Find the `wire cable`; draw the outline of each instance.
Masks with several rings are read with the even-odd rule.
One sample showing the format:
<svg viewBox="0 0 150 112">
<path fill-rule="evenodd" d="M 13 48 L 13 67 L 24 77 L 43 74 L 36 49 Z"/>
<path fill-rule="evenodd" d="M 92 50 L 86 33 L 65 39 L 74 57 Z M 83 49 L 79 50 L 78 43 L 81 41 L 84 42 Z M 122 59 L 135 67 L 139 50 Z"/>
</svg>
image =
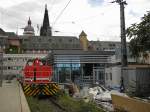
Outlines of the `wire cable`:
<svg viewBox="0 0 150 112">
<path fill-rule="evenodd" d="M 65 7 L 63 9 L 57 17 L 54 22 L 52 26 L 53 27 L 56 23 L 65 10 L 71 2 L 73 0 L 69 0 Z"/>
</svg>

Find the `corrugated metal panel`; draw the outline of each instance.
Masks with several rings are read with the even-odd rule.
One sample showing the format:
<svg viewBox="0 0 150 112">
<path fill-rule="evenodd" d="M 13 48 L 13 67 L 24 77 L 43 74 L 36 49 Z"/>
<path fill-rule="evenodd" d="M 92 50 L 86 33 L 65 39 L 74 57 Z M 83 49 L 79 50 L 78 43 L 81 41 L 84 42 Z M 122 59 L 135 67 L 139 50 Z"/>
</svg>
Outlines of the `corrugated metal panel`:
<svg viewBox="0 0 150 112">
<path fill-rule="evenodd" d="M 139 96 L 141 95 L 144 96 L 150 95 L 150 68 L 146 67 L 147 68 L 141 68 L 137 67 L 139 68 L 133 67 L 135 68 L 124 68 L 123 71 L 124 82 L 127 93 L 128 92 L 134 95 Z"/>
</svg>

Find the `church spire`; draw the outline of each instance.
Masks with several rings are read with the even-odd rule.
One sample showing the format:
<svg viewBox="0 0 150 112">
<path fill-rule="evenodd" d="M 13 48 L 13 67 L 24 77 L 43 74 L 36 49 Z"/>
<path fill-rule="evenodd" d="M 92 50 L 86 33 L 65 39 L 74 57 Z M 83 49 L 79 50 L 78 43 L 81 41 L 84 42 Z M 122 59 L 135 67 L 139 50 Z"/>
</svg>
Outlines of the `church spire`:
<svg viewBox="0 0 150 112">
<path fill-rule="evenodd" d="M 40 31 L 40 35 L 43 36 L 51 36 L 52 35 L 51 30 L 51 28 L 49 22 L 49 17 L 47 7 L 47 3 L 45 6 L 45 11 L 44 15 L 43 24 Z"/>
<path fill-rule="evenodd" d="M 47 4 L 45 4 L 45 9 L 47 9 Z"/>
<path fill-rule="evenodd" d="M 31 25 L 31 21 L 29 16 L 28 25 Z"/>
<path fill-rule="evenodd" d="M 47 3 L 45 6 L 45 11 L 43 23 L 43 26 L 48 27 L 50 27 L 49 22 L 49 17 L 47 7 Z"/>
</svg>

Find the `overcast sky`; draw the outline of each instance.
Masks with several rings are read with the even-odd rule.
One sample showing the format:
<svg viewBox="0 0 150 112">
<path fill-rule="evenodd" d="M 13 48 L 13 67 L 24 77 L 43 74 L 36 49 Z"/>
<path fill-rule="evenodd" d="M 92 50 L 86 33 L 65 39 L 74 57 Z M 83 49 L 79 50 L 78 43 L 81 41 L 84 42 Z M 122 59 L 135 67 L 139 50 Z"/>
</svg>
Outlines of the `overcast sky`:
<svg viewBox="0 0 150 112">
<path fill-rule="evenodd" d="M 120 32 L 120 12 L 119 5 L 115 3 L 113 4 L 108 2 L 114 1 L 112 0 L 72 0 L 61 16 L 60 16 L 58 20 L 56 21 L 56 19 L 65 6 L 68 2 L 70 0 L 0 0 L 0 27 L 4 29 L 6 31 L 16 32 L 18 28 L 18 32 L 21 36 L 24 29 L 20 29 L 27 25 L 28 18 L 30 17 L 36 34 L 38 34 L 37 25 L 42 25 L 43 18 L 44 14 L 45 4 L 47 4 L 47 7 L 49 11 L 49 15 L 50 25 L 52 26 L 53 34 L 55 35 L 78 36 L 83 29 L 87 34 L 89 40 L 97 40 L 104 41 L 102 40 L 111 41 L 113 40 L 120 41 L 120 36 L 119 38 Z M 128 4 L 125 8 L 126 23 L 126 27 L 127 27 L 134 23 L 139 22 L 141 18 L 146 12 L 146 11 L 150 11 L 150 0 L 126 0 Z M 56 31 L 60 31 L 58 32 L 56 34 Z M 54 25 L 55 20 L 56 22 Z"/>
</svg>

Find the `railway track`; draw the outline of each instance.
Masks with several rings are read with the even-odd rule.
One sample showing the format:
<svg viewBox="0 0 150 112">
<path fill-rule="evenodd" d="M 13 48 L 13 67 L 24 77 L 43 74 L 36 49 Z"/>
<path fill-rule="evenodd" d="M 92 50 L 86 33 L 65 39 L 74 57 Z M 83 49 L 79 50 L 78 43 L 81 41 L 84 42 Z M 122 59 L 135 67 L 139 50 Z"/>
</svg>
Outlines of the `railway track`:
<svg viewBox="0 0 150 112">
<path fill-rule="evenodd" d="M 57 99 L 53 97 L 49 97 L 48 100 L 57 108 L 56 112 L 68 112 L 66 109 L 59 104 L 58 103 L 56 100 Z"/>
</svg>

